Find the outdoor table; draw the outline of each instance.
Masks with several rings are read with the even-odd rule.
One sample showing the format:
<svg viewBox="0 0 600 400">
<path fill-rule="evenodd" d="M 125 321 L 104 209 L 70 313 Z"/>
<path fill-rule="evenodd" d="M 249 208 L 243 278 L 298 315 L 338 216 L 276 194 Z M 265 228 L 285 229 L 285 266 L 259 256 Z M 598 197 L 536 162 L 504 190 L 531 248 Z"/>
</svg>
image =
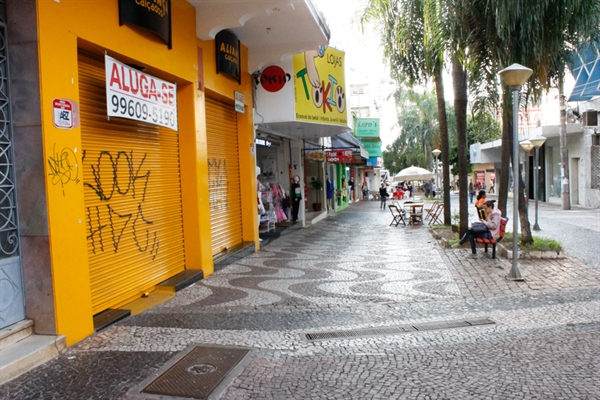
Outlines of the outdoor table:
<svg viewBox="0 0 600 400">
<path fill-rule="evenodd" d="M 409 208 L 409 225 L 422 224 L 423 222 L 423 214 L 424 202 L 408 202 L 408 201 L 403 204 L 405 209 Z"/>
</svg>

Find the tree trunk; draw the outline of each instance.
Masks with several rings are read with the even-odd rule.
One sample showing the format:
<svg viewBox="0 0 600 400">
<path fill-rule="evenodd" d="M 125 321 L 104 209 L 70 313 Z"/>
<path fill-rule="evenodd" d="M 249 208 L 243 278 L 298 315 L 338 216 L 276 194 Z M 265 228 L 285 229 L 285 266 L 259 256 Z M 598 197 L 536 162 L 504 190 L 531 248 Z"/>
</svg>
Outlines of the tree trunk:
<svg viewBox="0 0 600 400">
<path fill-rule="evenodd" d="M 501 159 L 501 167 L 496 178 L 496 187 L 498 195 L 498 202 L 497 206 L 501 212 L 503 216 L 507 217 L 507 207 L 509 187 L 510 168 L 509 164 L 510 162 L 512 149 L 510 145 L 512 141 L 513 128 L 512 117 L 512 93 L 509 87 L 503 84 L 503 105 L 502 110 L 503 114 L 502 119 L 502 136 Z"/>
<path fill-rule="evenodd" d="M 466 72 L 463 67 L 457 59 L 453 56 L 452 61 L 452 70 L 455 114 L 457 134 L 459 179 L 459 194 L 460 236 L 464 235 L 468 227 L 468 175 L 467 142 L 466 124 L 467 116 L 467 77 Z"/>
<path fill-rule="evenodd" d="M 561 169 L 561 202 L 563 210 L 570 210 L 570 197 L 569 164 L 566 129 L 566 108 L 564 90 L 564 80 L 562 72 L 559 76 L 558 86 L 559 90 L 560 120 L 560 125 L 559 129 L 560 139 Z"/>
<path fill-rule="evenodd" d="M 528 218 L 528 208 L 524 197 L 525 192 L 523 176 L 520 172 L 517 177 L 513 177 L 514 187 L 513 196 L 519 196 L 518 205 L 519 221 L 521 237 L 521 243 L 532 243 L 533 241 L 531 234 L 530 224 Z M 516 163 L 519 164 L 519 160 L 514 160 L 512 152 L 513 145 L 520 146 L 519 143 L 514 144 L 513 137 L 513 133 L 507 135 L 507 145 L 512 163 Z M 513 119 L 513 107 L 512 102 L 508 105 L 510 109 L 508 117 L 510 121 L 511 133 L 514 128 L 512 121 Z M 502 170 L 508 171 L 510 169 L 512 172 L 513 168 L 508 168 L 508 162 L 505 169 L 504 164 Z M 504 134 L 503 137 L 503 146 L 502 150 L 504 151 Z M 519 155 L 522 149 L 519 147 Z M 507 215 L 503 210 L 503 215 Z M 504 111 L 507 107 L 503 107 Z M 509 91 L 509 97 L 511 94 Z"/>
<path fill-rule="evenodd" d="M 444 225 L 451 225 L 450 184 L 449 161 L 449 143 L 447 123 L 447 118 L 445 104 L 445 99 L 442 72 L 442 65 L 438 65 L 434 74 L 436 90 L 438 115 L 440 133 L 442 170 L 444 213 Z"/>
</svg>

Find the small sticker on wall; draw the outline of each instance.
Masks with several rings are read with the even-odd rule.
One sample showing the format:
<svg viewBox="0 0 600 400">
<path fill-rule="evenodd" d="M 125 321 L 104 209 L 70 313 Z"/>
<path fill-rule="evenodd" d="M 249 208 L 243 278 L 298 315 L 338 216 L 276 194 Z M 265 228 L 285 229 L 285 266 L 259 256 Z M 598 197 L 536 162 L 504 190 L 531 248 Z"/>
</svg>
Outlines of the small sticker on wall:
<svg viewBox="0 0 600 400">
<path fill-rule="evenodd" d="M 244 114 L 245 110 L 244 101 L 244 94 L 240 93 L 241 92 L 234 91 L 235 105 L 235 110 L 236 112 Z"/>
<path fill-rule="evenodd" d="M 56 128 L 63 129 L 71 129 L 79 126 L 79 117 L 78 106 L 76 102 L 72 100 L 64 99 L 54 99 L 52 104 L 53 110 L 53 124 Z"/>
</svg>

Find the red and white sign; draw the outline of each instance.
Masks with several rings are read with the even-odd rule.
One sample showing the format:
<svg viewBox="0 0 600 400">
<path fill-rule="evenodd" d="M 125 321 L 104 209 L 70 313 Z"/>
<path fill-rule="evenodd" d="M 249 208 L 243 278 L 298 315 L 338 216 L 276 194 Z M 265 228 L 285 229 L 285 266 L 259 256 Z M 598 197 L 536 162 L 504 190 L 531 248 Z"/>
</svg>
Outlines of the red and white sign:
<svg viewBox="0 0 600 400">
<path fill-rule="evenodd" d="M 108 56 L 105 56 L 105 67 L 107 102 L 107 112 L 108 116 L 120 117 L 149 123 L 166 127 L 178 131 L 177 108 L 177 88 L 176 84 L 165 81 L 130 67 Z"/>
<path fill-rule="evenodd" d="M 326 161 L 329 163 L 351 163 L 353 160 L 353 150 L 332 150 L 326 152 Z"/>
<path fill-rule="evenodd" d="M 65 99 L 54 99 L 52 104 L 53 108 L 53 124 L 56 128 L 63 129 L 71 129 L 78 126 L 78 115 L 76 103 L 73 101 Z"/>
</svg>

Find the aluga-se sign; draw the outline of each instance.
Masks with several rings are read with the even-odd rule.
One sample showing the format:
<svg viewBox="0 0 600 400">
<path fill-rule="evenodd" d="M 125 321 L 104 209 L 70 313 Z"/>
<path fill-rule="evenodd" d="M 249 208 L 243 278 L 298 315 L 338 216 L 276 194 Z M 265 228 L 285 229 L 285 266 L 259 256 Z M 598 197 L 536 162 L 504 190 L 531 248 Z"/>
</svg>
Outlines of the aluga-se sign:
<svg viewBox="0 0 600 400">
<path fill-rule="evenodd" d="M 166 127 L 178 131 L 177 108 L 177 88 L 176 84 L 165 81 L 127 66 L 108 56 L 105 56 L 106 91 L 107 97 L 107 115 L 145 122 Z"/>
</svg>

